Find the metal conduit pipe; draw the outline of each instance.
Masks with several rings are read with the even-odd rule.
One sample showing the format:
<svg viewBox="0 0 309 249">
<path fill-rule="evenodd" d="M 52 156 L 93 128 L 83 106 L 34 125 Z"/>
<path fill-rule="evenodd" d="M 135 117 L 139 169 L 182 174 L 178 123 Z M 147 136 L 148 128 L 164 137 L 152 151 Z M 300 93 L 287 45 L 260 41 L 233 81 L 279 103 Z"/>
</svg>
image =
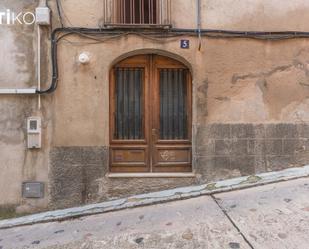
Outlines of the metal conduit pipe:
<svg viewBox="0 0 309 249">
<path fill-rule="evenodd" d="M 273 32 L 255 31 L 239 31 L 225 30 L 201 29 L 171 29 L 156 31 L 147 29 L 143 30 L 141 29 L 137 32 L 135 28 L 131 30 L 118 28 L 111 29 L 83 28 L 75 27 L 65 28 L 66 27 L 53 30 L 51 37 L 51 50 L 52 72 L 52 82 L 46 90 L 34 89 L 0 89 L 0 94 L 47 94 L 52 93 L 57 89 L 58 77 L 57 48 L 58 42 L 65 36 L 73 34 L 82 36 L 85 35 L 89 38 L 89 36 L 107 35 L 136 34 L 142 34 L 143 36 L 160 35 L 164 38 L 170 35 L 184 35 L 195 36 L 198 32 L 202 38 L 202 36 L 214 38 L 228 38 L 233 39 L 237 38 L 244 39 L 281 40 L 286 39 L 305 38 L 309 38 L 309 32 L 291 31 L 277 31 Z M 63 36 L 57 36 L 63 32 Z"/>
<path fill-rule="evenodd" d="M 197 28 L 198 34 L 199 44 L 198 49 L 200 52 L 202 44 L 201 33 L 201 0 L 196 0 L 196 8 L 197 24 Z"/>
<path fill-rule="evenodd" d="M 196 36 L 196 33 L 200 33 L 200 36 L 215 38 L 229 38 L 233 39 L 238 38 L 272 40 L 292 39 L 299 38 L 309 38 L 309 32 L 287 31 L 266 32 L 254 31 L 237 31 L 223 30 L 201 29 L 170 29 L 161 31 L 162 38 L 167 37 L 167 35 L 189 35 Z M 51 84 L 48 89 L 41 91 L 37 90 L 37 94 L 47 94 L 56 91 L 59 74 L 58 76 L 57 51 L 57 44 L 62 37 L 68 35 L 73 34 L 80 35 L 84 34 L 89 35 L 116 35 L 127 34 L 131 32 L 133 34 L 138 34 L 135 29 L 130 30 L 117 28 L 113 29 L 102 29 L 80 28 L 74 27 L 76 28 L 59 28 L 54 30 L 52 34 L 52 61 L 53 71 L 52 80 Z M 157 31 L 142 30 L 140 31 L 144 36 L 158 34 Z M 57 39 L 57 33 L 64 33 L 64 35 Z"/>
</svg>

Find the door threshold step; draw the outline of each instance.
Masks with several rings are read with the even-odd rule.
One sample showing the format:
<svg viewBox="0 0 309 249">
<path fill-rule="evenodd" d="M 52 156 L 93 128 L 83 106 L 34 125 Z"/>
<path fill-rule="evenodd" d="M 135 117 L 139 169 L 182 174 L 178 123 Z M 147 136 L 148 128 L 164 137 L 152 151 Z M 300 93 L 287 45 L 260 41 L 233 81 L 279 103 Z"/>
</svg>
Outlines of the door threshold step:
<svg viewBox="0 0 309 249">
<path fill-rule="evenodd" d="M 187 172 L 189 173 L 108 173 L 106 176 L 109 178 L 192 178 L 196 177 L 196 174 L 191 172 Z"/>
</svg>

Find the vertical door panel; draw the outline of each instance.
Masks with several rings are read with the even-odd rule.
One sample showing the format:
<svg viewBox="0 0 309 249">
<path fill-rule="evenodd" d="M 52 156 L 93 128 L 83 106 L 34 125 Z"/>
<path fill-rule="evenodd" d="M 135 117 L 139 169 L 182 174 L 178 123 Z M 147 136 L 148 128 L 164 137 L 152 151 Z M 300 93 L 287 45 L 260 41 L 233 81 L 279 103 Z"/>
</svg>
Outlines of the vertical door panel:
<svg viewBox="0 0 309 249">
<path fill-rule="evenodd" d="M 159 57 L 155 60 L 156 66 L 155 65 L 156 75 L 156 87 L 153 93 L 158 96 L 153 98 L 157 100 L 157 101 L 154 113 L 153 144 L 152 151 L 153 161 L 152 170 L 155 172 L 189 172 L 192 170 L 191 163 L 191 90 L 190 73 L 182 64 L 174 62 L 170 64 L 169 60 L 165 60 L 161 57 Z"/>
<path fill-rule="evenodd" d="M 146 140 L 145 117 L 144 119 L 145 105 L 145 78 L 145 67 L 141 66 L 121 65 L 119 67 L 115 67 L 112 73 L 111 98 L 112 96 L 111 106 L 110 110 L 113 115 L 111 125 L 112 134 L 111 141 L 110 158 L 111 172 L 149 172 L 149 146 Z"/>
</svg>

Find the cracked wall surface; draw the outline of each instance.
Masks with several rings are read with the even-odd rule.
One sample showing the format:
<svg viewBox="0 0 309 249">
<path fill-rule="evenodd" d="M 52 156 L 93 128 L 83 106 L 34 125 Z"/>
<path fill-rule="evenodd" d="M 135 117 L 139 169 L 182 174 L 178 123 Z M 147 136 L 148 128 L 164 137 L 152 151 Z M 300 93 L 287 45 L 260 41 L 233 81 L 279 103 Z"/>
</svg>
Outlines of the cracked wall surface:
<svg viewBox="0 0 309 249">
<path fill-rule="evenodd" d="M 37 110 L 37 97 L 0 96 L 0 205 L 14 205 L 22 212 L 46 208 L 67 207 L 130 195 L 189 185 L 308 164 L 309 84 L 309 39 L 298 39 L 279 41 L 266 41 L 247 39 L 211 39 L 203 37 L 199 51 L 199 40 L 194 36 L 175 37 L 168 39 L 156 40 L 134 34 L 128 34 L 100 43 L 77 36 L 68 36 L 58 44 L 59 77 L 58 88 L 54 94 L 42 97 L 42 110 Z M 142 53 L 152 53 L 168 56 L 181 61 L 191 69 L 193 83 L 193 167 L 196 178 L 183 178 L 151 179 L 147 178 L 117 179 L 108 178 L 109 118 L 109 72 L 115 61 L 130 55 L 136 55 Z M 202 28 L 242 30 L 307 30 L 309 4 L 303 0 L 282 3 L 278 0 L 262 1 L 248 0 L 241 1 L 203 0 L 202 5 Z M 36 86 L 36 30 L 34 26 L 0 26 L 0 53 L 5 62 L 1 64 L 0 87 L 18 87 L 23 88 Z M 99 27 L 103 19 L 103 1 L 85 1 L 62 0 L 62 8 L 65 14 L 64 24 L 68 26 Z M 176 28 L 196 28 L 196 8 L 192 1 L 182 0 L 172 0 L 172 25 Z M 26 118 L 34 115 L 43 116 L 43 149 L 37 150 L 26 150 Z M 46 185 L 45 199 L 41 200 L 21 199 L 21 181 L 43 181 Z M 49 28 L 42 28 L 42 87 L 48 87 L 50 75 Z M 0 8 L 33 10 L 39 1 L 28 0 L 24 1 L 1 1 Z M 60 27 L 54 1 L 47 1 L 53 12 L 53 27 Z M 77 59 L 83 51 L 90 54 L 90 63 L 82 66 Z M 180 49 L 180 39 L 190 39 L 190 49 Z"/>
<path fill-rule="evenodd" d="M 45 198 L 41 199 L 28 199 L 22 198 L 22 182 L 27 181 L 41 181 L 46 184 L 48 180 L 47 174 L 48 170 L 48 155 L 50 139 L 49 134 L 51 125 L 50 120 L 50 113 L 48 107 L 50 104 L 50 97 L 47 97 L 42 104 L 42 109 L 38 111 L 38 98 L 35 96 L 14 96 L 0 95 L 0 209 L 5 210 L 15 208 L 17 212 L 24 213 L 36 211 L 47 208 L 47 200 L 48 191 L 45 192 Z M 36 45 L 36 30 L 34 25 L 5 25 L 1 24 L 0 29 L 0 88 L 35 88 L 37 84 L 37 71 L 36 64 L 37 60 Z M 26 147 L 27 140 L 26 127 L 27 118 L 32 116 L 44 116 L 42 125 L 43 135 L 42 141 L 43 145 L 43 150 L 28 150 Z M 35 0 L 17 1 L 9 1 L 5 0 L 0 2 L 0 11 L 4 11 L 9 10 L 16 13 L 29 11 L 33 12 L 39 1 Z M 47 79 L 49 59 L 42 59 L 42 82 Z M 42 55 L 46 56 L 47 42 L 45 31 L 42 31 Z"/>
<path fill-rule="evenodd" d="M 134 35 L 128 35 L 119 39 L 92 46 L 73 46 L 65 41 L 59 45 L 60 51 L 67 51 L 58 58 L 61 66 L 61 79 L 58 90 L 55 95 L 55 122 L 54 145 L 58 148 L 64 147 L 77 148 L 81 146 L 97 147 L 102 146 L 109 148 L 109 113 L 101 111 L 109 105 L 109 71 L 113 63 L 117 58 L 126 54 L 155 53 L 182 59 L 190 64 L 193 77 L 193 167 L 196 177 L 180 179 L 174 178 L 161 179 L 139 178 L 108 178 L 105 174 L 108 170 L 107 157 L 101 162 L 103 175 L 97 177 L 92 183 L 92 197 L 87 201 L 94 202 L 165 189 L 248 175 L 304 165 L 308 163 L 308 133 L 307 102 L 309 90 L 304 84 L 308 81 L 306 70 L 307 64 L 307 40 L 297 40 L 273 43 L 241 39 L 237 40 L 211 39 L 202 39 L 202 50 L 198 52 L 195 38 L 190 38 L 194 47 L 189 50 L 181 50 L 178 46 L 178 40 L 159 43 Z M 80 65 L 77 61 L 78 54 L 86 50 L 91 56 L 91 61 L 87 66 Z M 71 42 L 82 41 L 75 37 L 71 37 Z M 51 166 L 58 168 L 62 165 L 56 162 Z M 74 179 L 74 174 L 69 173 L 66 177 Z M 57 182 L 56 176 L 50 179 Z M 77 190 L 79 197 L 82 191 Z"/>
</svg>

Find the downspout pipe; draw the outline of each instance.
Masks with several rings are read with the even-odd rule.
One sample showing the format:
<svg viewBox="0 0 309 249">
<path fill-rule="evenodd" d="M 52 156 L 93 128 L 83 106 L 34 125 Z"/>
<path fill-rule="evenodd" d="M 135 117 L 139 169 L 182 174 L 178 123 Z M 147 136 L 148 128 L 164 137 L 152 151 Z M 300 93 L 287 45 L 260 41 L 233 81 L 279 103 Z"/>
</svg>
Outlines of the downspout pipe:
<svg viewBox="0 0 309 249">
<path fill-rule="evenodd" d="M 199 43 L 198 49 L 200 52 L 202 44 L 202 40 L 201 37 L 202 39 L 201 26 L 201 0 L 196 0 L 196 10 L 197 24 L 197 28 Z"/>
</svg>

